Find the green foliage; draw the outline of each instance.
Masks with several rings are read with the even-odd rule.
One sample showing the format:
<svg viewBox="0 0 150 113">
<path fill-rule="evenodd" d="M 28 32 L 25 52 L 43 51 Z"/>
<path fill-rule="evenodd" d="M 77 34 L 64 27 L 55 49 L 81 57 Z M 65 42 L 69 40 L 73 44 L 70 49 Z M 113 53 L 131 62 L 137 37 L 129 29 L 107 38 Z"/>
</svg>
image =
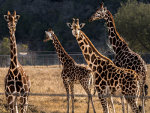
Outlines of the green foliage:
<svg viewBox="0 0 150 113">
<path fill-rule="evenodd" d="M 4 37 L 0 44 L 0 55 L 9 55 L 10 53 L 10 41 L 8 37 Z M 19 52 L 27 52 L 28 50 L 28 45 L 26 44 L 17 44 L 17 48 Z"/>
<path fill-rule="evenodd" d="M 99 43 L 93 43 L 99 46 L 96 47 L 102 48 L 107 46 L 104 41 L 105 37 L 104 36 L 105 32 L 104 30 L 103 23 L 99 22 L 95 22 L 89 23 L 88 20 L 91 15 L 96 11 L 97 7 L 99 7 L 101 1 L 93 0 L 69 0 L 71 1 L 65 0 L 10 0 L 3 0 L 3 2 L 0 2 L 0 25 L 2 29 L 0 31 L 0 39 L 1 41 L 4 36 L 8 36 L 9 34 L 7 26 L 7 22 L 4 20 L 3 15 L 7 14 L 7 11 L 13 12 L 15 10 L 20 16 L 20 18 L 17 24 L 16 34 L 17 42 L 18 43 L 24 43 L 28 44 L 30 50 L 36 51 L 41 50 L 39 51 L 55 50 L 55 49 L 51 41 L 47 43 L 43 43 L 43 39 L 45 38 L 45 33 L 44 31 L 48 29 L 50 27 L 54 30 L 60 41 L 66 50 L 67 51 L 80 51 L 79 47 L 75 39 L 72 34 L 70 29 L 66 26 L 66 22 L 71 22 L 73 17 L 75 18 L 79 18 L 81 23 L 82 22 L 86 22 L 86 26 L 82 29 L 88 36 L 91 39 Z M 122 0 L 107 0 L 109 1 L 105 1 L 106 6 L 111 10 L 111 12 L 115 13 L 117 8 L 119 7 Z"/>
<path fill-rule="evenodd" d="M 5 36 L 0 44 L 0 54 L 3 55 L 9 55 L 10 51 L 10 46 L 9 42 L 10 44 L 9 38 L 6 37 Z"/>
<path fill-rule="evenodd" d="M 93 0 L 48 0 L 4 0 L 0 2 L 0 29 L 1 27 L 0 34 L 0 41 L 4 37 L 10 35 L 7 26 L 7 22 L 4 20 L 3 15 L 7 14 L 7 11 L 13 12 L 15 9 L 20 16 L 19 22 L 18 20 L 16 32 L 17 43 L 24 43 L 28 44 L 28 49 L 36 51 L 41 50 L 39 51 L 55 50 L 55 49 L 51 41 L 47 43 L 43 43 L 43 39 L 45 38 L 45 33 L 44 31 L 51 27 L 55 32 L 66 51 L 80 51 L 79 47 L 75 39 L 72 35 L 71 30 L 66 26 L 66 22 L 71 22 L 73 17 L 75 18 L 79 18 L 81 22 L 87 23 L 83 30 L 92 41 L 97 48 L 103 49 L 107 48 L 106 39 L 106 32 L 103 21 L 95 21 L 91 23 L 88 22 L 89 17 L 93 14 L 100 5 L 101 1 Z M 110 10 L 113 15 L 118 11 L 116 15 L 115 21 L 120 34 L 121 32 L 122 36 L 124 36 L 129 43 L 132 48 L 138 51 L 145 50 L 143 51 L 148 51 L 149 45 L 149 39 L 148 41 L 149 33 L 149 22 L 148 24 L 150 13 L 149 9 L 149 4 L 139 3 L 133 0 L 132 1 L 122 0 L 105 0 L 104 3 L 106 7 Z M 137 0 L 143 2 L 148 3 L 150 0 Z M 120 2 L 122 2 L 122 7 L 118 10 L 120 6 Z M 140 38 L 142 38 L 143 42 L 139 42 Z M 136 40 L 132 37 L 139 37 Z M 132 31 L 132 35 L 128 32 Z M 9 54 L 9 50 L 8 52 L 7 54 Z"/>
<path fill-rule="evenodd" d="M 135 0 L 128 0 L 127 3 L 122 3 L 121 6 L 115 16 L 115 21 L 117 29 L 123 38 L 125 38 L 126 41 L 128 41 L 129 45 L 134 51 L 141 52 L 146 52 L 150 51 L 150 17 L 150 4 L 146 4 L 144 3 L 138 2 Z"/>
<path fill-rule="evenodd" d="M 28 45 L 26 44 L 17 44 L 18 51 L 21 52 L 27 52 L 28 50 Z"/>
</svg>

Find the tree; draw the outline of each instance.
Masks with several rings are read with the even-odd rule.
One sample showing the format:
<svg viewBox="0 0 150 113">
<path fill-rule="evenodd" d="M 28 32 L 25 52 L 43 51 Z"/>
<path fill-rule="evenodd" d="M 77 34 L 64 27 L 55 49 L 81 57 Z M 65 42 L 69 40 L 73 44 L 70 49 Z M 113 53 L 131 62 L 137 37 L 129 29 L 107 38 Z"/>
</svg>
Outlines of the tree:
<svg viewBox="0 0 150 113">
<path fill-rule="evenodd" d="M 10 53 L 10 46 L 9 42 L 10 44 L 9 38 L 6 37 L 5 36 L 0 44 L 0 54 L 3 55 L 9 55 Z"/>
<path fill-rule="evenodd" d="M 125 40 L 129 42 L 129 45 L 134 51 L 139 52 L 146 52 L 150 51 L 150 17 L 150 4 L 146 4 L 144 3 L 138 2 L 135 0 L 129 0 L 125 3 L 122 3 L 120 8 L 119 8 L 117 13 L 115 15 L 115 21 L 117 29 L 123 38 L 125 38 Z"/>
<path fill-rule="evenodd" d="M 9 55 L 10 53 L 10 41 L 8 37 L 4 37 L 1 43 L 0 44 L 0 55 Z M 27 52 L 28 50 L 28 45 L 26 44 L 17 44 L 18 53 L 19 52 Z"/>
</svg>

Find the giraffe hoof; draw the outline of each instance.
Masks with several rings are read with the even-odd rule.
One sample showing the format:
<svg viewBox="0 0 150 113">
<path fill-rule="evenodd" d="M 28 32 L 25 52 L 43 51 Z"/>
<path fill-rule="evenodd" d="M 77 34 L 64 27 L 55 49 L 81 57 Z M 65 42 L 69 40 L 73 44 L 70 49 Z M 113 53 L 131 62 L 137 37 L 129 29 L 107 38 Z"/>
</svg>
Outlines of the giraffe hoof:
<svg viewBox="0 0 150 113">
<path fill-rule="evenodd" d="M 145 91 L 145 96 L 148 95 L 148 85 L 146 83 L 144 87 Z"/>
<path fill-rule="evenodd" d="M 89 113 L 89 110 L 87 110 L 86 113 Z"/>
<path fill-rule="evenodd" d="M 142 112 L 142 107 L 143 106 L 139 105 L 139 111 Z"/>
</svg>

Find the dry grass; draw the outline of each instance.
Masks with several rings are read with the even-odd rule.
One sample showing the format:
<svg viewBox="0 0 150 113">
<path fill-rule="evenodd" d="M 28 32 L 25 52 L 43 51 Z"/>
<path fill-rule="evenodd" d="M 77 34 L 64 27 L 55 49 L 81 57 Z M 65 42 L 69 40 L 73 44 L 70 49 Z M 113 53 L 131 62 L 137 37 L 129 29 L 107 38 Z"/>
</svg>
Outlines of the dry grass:
<svg viewBox="0 0 150 113">
<path fill-rule="evenodd" d="M 66 93 L 62 81 L 60 74 L 61 72 L 61 68 L 58 66 L 46 66 L 38 67 L 28 66 L 24 66 L 24 69 L 27 74 L 30 75 L 31 83 L 31 92 L 33 93 L 60 94 L 64 94 Z M 66 111 L 67 104 L 66 101 L 66 97 L 58 97 L 34 96 L 30 96 L 29 99 L 29 108 L 28 113 L 65 113 Z M 86 97 L 78 98 L 80 97 L 75 97 L 75 113 L 84 113 L 86 112 L 87 104 L 87 99 Z M 0 92 L 4 92 L 4 78 L 7 73 L 8 69 L 9 68 L 0 68 L 0 77 L 1 75 L 0 84 Z M 7 113 L 6 106 L 7 105 L 6 103 L 5 96 L 0 96 L 0 113 Z M 100 103 L 97 97 L 95 97 L 94 100 L 94 104 L 97 112 L 102 112 L 101 104 Z M 82 88 L 78 83 L 76 86 L 75 84 L 75 94 L 85 94 L 84 90 Z M 116 113 L 120 113 L 121 111 L 120 99 L 115 99 L 115 105 Z M 150 110 L 150 105 L 148 105 L 150 102 L 150 101 L 147 101 L 146 110 L 147 111 L 146 113 Z M 148 65 L 148 74 L 147 81 L 150 81 L 150 75 L 149 77 L 150 69 L 150 65 Z M 92 110 L 91 104 L 90 106 L 90 113 L 94 112 Z M 150 84 L 149 82 L 148 85 Z M 150 87 L 149 90 L 150 92 Z"/>
</svg>

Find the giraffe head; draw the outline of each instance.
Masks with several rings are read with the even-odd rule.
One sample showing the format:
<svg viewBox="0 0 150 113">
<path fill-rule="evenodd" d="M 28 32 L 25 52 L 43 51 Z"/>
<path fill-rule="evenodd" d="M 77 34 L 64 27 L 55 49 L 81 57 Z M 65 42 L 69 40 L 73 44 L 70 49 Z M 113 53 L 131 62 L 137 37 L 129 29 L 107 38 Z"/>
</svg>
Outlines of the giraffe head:
<svg viewBox="0 0 150 113">
<path fill-rule="evenodd" d="M 90 22 L 96 20 L 103 19 L 107 19 L 107 11 L 108 11 L 106 7 L 104 7 L 103 1 L 100 6 L 100 8 L 98 8 L 96 12 L 91 16 L 89 20 Z"/>
<path fill-rule="evenodd" d="M 80 30 L 84 27 L 85 23 L 83 23 L 79 24 L 79 19 L 74 19 L 73 17 L 73 21 L 71 25 L 71 23 L 67 23 L 67 25 L 71 30 L 72 28 L 72 32 L 73 36 L 78 37 L 79 35 Z M 76 21 L 76 22 L 75 23 L 75 21 Z"/>
<path fill-rule="evenodd" d="M 16 31 L 16 25 L 20 17 L 20 15 L 16 15 L 16 11 L 15 10 L 13 14 L 12 14 L 8 11 L 7 15 L 4 15 L 4 19 L 8 22 L 8 27 L 10 31 L 10 32 L 15 31 Z"/>
<path fill-rule="evenodd" d="M 54 30 L 53 32 L 52 29 L 48 29 L 48 31 L 45 31 L 46 37 L 46 39 L 42 41 L 46 42 L 50 40 L 53 40 L 53 38 L 52 34 L 54 34 Z"/>
</svg>

